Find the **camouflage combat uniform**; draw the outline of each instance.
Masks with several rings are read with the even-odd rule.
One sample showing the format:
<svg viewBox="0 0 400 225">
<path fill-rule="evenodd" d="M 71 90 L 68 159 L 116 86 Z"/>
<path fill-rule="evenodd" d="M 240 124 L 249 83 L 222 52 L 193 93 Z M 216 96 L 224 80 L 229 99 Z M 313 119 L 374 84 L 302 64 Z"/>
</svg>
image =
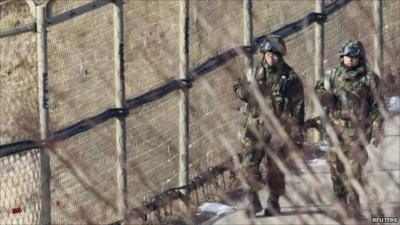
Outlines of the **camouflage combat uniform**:
<svg viewBox="0 0 400 225">
<path fill-rule="evenodd" d="M 304 121 L 304 97 L 302 81 L 289 65 L 284 62 L 283 58 L 281 58 L 277 65 L 271 66 L 264 61 L 253 69 L 253 76 L 256 84 L 266 103 L 274 113 L 284 127 L 294 143 L 301 145 L 303 141 L 303 134 L 300 128 Z M 276 134 L 273 134 L 260 117 L 260 108 L 257 103 L 249 92 L 250 84 L 247 80 L 240 80 L 234 87 L 235 94 L 238 98 L 247 103 L 247 109 L 248 117 L 244 140 L 244 145 L 247 150 L 242 161 L 242 166 L 249 184 L 253 206 L 257 208 L 259 204 L 257 192 L 261 187 L 260 183 L 261 179 L 260 164 L 266 154 L 265 151 L 265 145 L 260 144 L 260 137 L 277 154 L 280 159 L 284 160 L 288 154 L 288 150 L 285 144 L 279 141 Z M 278 199 L 285 191 L 285 177 L 271 158 L 267 156 L 267 177 L 270 194 L 267 204 L 279 204 Z"/>
<path fill-rule="evenodd" d="M 368 69 L 365 62 L 365 56 L 364 49 L 360 41 L 349 41 L 342 48 L 340 57 L 345 56 L 344 48 L 348 46 L 360 49 L 360 64 L 354 68 L 348 68 L 341 61 L 337 67 L 332 70 L 329 79 L 328 90 L 324 88 L 324 81 L 318 81 L 316 87 L 316 91 L 321 99 L 322 105 L 326 107 L 329 113 L 330 119 L 338 136 L 340 143 L 340 149 L 349 161 L 350 167 L 356 180 L 361 184 L 362 166 L 369 160 L 364 146 L 361 142 L 360 135 L 366 137 L 367 143 L 371 140 L 372 134 L 374 129 L 379 129 L 382 124 L 382 118 L 378 106 L 377 100 L 380 96 L 379 85 L 379 77 L 373 72 Z M 354 189 L 350 186 L 348 178 L 345 173 L 345 168 L 343 162 L 338 159 L 338 155 L 333 151 L 328 151 L 328 161 L 330 166 L 331 178 L 334 192 L 340 201 L 344 202 L 347 207 L 347 203 L 352 207 L 359 207 L 359 198 Z M 330 100 L 326 101 L 328 95 Z"/>
</svg>

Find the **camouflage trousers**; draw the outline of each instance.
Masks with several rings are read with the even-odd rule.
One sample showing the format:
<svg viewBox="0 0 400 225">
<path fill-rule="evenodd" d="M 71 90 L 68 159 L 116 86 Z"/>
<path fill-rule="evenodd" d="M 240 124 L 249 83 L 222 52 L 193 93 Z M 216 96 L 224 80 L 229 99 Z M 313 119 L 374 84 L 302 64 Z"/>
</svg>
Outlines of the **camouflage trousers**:
<svg viewBox="0 0 400 225">
<path fill-rule="evenodd" d="M 243 171 L 250 190 L 251 191 L 257 192 L 263 188 L 262 174 L 260 169 L 260 165 L 264 158 L 266 157 L 267 165 L 267 183 L 271 194 L 275 196 L 279 196 L 285 193 L 285 176 L 280 170 L 276 164 L 271 158 L 267 156 L 264 149 L 251 148 L 250 150 L 246 152 L 243 158 L 242 165 Z M 282 155 L 286 153 L 286 149 L 282 149 L 278 152 Z M 281 160 L 284 160 L 285 156 L 280 156 Z"/>
<path fill-rule="evenodd" d="M 279 197 L 285 193 L 285 175 L 278 167 L 276 163 L 265 151 L 269 150 L 274 153 L 280 160 L 284 161 L 288 156 L 288 149 L 286 145 L 266 129 L 264 125 L 253 121 L 250 121 L 246 130 L 244 141 L 244 146 L 246 150 L 242 160 L 242 167 L 246 180 L 250 187 L 250 191 L 257 192 L 264 187 L 262 180 L 262 174 L 260 169 L 260 165 L 264 159 L 266 163 L 266 173 L 267 183 L 271 196 Z M 259 138 L 263 139 L 264 143 L 260 143 Z M 303 134 L 299 134 L 296 136 L 300 136 Z"/>
<path fill-rule="evenodd" d="M 363 167 L 368 160 L 368 155 L 365 148 L 362 144 L 356 133 L 354 128 L 341 126 L 339 130 L 337 122 L 335 129 L 340 141 L 340 149 L 333 149 L 327 153 L 327 159 L 330 169 L 331 178 L 333 190 L 336 197 L 340 199 L 346 199 L 347 197 L 356 201 L 360 201 L 358 195 L 353 187 L 350 183 L 350 178 L 345 170 L 345 165 L 343 161 L 339 159 L 338 152 L 339 151 L 343 152 L 347 162 L 351 173 L 355 180 L 360 183 L 361 186 L 363 186 L 362 179 L 362 171 Z"/>
</svg>

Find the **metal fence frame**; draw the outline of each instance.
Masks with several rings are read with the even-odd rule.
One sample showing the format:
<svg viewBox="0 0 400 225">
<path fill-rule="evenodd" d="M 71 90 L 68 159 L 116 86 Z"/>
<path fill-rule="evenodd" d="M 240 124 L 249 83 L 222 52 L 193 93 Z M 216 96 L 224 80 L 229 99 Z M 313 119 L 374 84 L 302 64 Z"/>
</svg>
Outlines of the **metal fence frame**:
<svg viewBox="0 0 400 225">
<path fill-rule="evenodd" d="M 159 196 L 163 196 L 172 191 L 181 193 L 188 193 L 197 187 L 198 183 L 208 181 L 200 177 L 210 177 L 209 174 L 222 174 L 228 167 L 219 165 L 204 174 L 189 181 L 188 158 L 189 130 L 188 121 L 189 117 L 188 98 L 189 91 L 194 81 L 223 65 L 227 62 L 242 54 L 249 56 L 245 63 L 247 70 L 251 70 L 253 62 L 252 57 L 258 45 L 265 39 L 266 34 L 253 38 L 252 21 L 252 0 L 243 0 L 244 30 L 244 45 L 233 48 L 207 60 L 189 72 L 188 43 L 189 28 L 188 21 L 189 13 L 188 0 L 181 1 L 180 14 L 180 71 L 179 78 L 131 99 L 126 99 L 124 84 L 124 51 L 123 28 L 123 0 L 97 0 L 60 14 L 46 18 L 46 6 L 36 6 L 32 11 L 32 0 L 27 0 L 32 12 L 36 18 L 36 22 L 0 31 L 0 38 L 16 35 L 27 32 L 37 32 L 38 52 L 39 99 L 41 128 L 41 140 L 27 140 L 8 144 L 0 146 L 0 158 L 37 148 L 41 148 L 42 194 L 42 206 L 46 206 L 41 209 L 41 224 L 51 224 L 50 183 L 49 175 L 50 170 L 46 147 L 58 142 L 68 139 L 82 132 L 87 131 L 100 124 L 110 119 L 117 118 L 116 127 L 116 146 L 118 158 L 117 162 L 118 186 L 118 216 L 120 220 L 115 223 L 121 223 L 130 214 L 139 210 L 135 208 L 130 210 L 127 208 L 126 157 L 126 130 L 125 119 L 131 110 L 159 99 L 175 91 L 180 91 L 180 115 L 179 119 L 180 133 L 180 158 L 185 159 L 180 164 L 180 186 L 166 191 Z M 114 36 L 115 82 L 116 86 L 115 107 L 108 109 L 97 115 L 80 121 L 72 125 L 49 134 L 47 121 L 48 117 L 47 61 L 46 34 L 46 27 L 61 23 L 75 17 L 99 8 L 110 3 L 114 5 Z M 272 32 L 286 37 L 316 23 L 315 35 L 316 39 L 315 68 L 315 78 L 323 77 L 324 41 L 324 33 L 323 24 L 331 14 L 346 6 L 351 0 L 338 0 L 328 5 L 324 6 L 324 0 L 315 0 L 316 6 L 316 11 L 295 22 L 288 24 Z M 375 0 L 374 11 L 376 23 L 375 42 L 376 46 L 375 61 L 376 69 L 382 74 L 382 55 L 383 48 L 379 48 L 382 44 L 382 0 Z M 155 202 L 150 202 L 146 205 L 147 213 L 156 210 Z M 179 193 L 175 199 L 184 199 Z"/>
</svg>

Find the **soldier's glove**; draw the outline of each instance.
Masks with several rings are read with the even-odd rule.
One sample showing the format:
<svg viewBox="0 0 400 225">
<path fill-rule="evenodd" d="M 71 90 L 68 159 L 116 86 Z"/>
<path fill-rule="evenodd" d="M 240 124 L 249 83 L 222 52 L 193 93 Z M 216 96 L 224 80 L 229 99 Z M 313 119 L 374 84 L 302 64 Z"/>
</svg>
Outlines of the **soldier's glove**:
<svg viewBox="0 0 400 225">
<path fill-rule="evenodd" d="M 376 147 L 378 147 L 381 142 L 382 144 L 382 142 L 384 138 L 384 131 L 381 129 L 378 129 L 374 130 L 373 134 L 373 138 L 371 139 L 371 143 Z"/>
<path fill-rule="evenodd" d="M 322 106 L 325 107 L 334 107 L 335 103 L 335 98 L 333 94 L 326 91 L 318 91 L 317 94 L 320 100 Z"/>
<path fill-rule="evenodd" d="M 237 83 L 233 86 L 234 91 L 237 97 L 243 101 L 244 101 L 248 102 L 250 98 L 249 87 L 250 89 L 250 82 L 246 80 L 242 79 L 239 79 Z"/>
</svg>

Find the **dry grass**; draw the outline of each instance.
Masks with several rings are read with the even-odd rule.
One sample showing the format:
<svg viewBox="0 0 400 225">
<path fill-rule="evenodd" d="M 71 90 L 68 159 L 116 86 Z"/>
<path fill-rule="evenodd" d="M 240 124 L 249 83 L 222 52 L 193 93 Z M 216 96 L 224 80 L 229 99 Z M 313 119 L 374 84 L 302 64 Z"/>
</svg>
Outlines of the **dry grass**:
<svg viewBox="0 0 400 225">
<path fill-rule="evenodd" d="M 14 12 L 15 13 L 10 13 L 4 17 L 3 16 L 0 20 L 0 29 L 6 29 L 10 28 L 15 27 L 21 24 L 21 22 L 18 17 L 18 13 Z"/>
</svg>

